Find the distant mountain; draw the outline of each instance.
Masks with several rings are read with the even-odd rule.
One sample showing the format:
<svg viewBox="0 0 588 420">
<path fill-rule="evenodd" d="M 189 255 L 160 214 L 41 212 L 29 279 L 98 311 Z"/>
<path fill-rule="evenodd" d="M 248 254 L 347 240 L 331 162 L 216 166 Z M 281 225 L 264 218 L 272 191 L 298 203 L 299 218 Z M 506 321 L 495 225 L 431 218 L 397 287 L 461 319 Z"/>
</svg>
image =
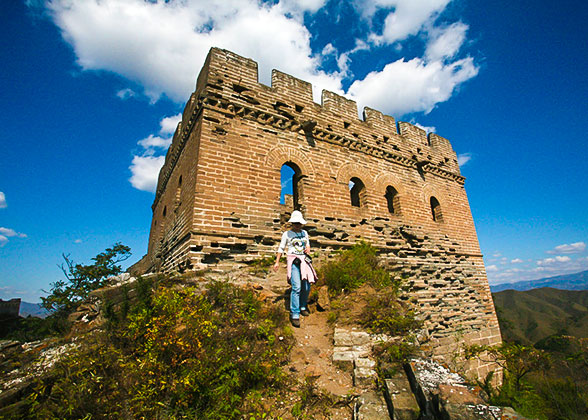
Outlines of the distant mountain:
<svg viewBox="0 0 588 420">
<path fill-rule="evenodd" d="M 540 288 L 527 291 L 506 290 L 492 294 L 500 324 L 503 339 L 507 341 L 515 341 L 525 344 L 533 344 L 542 339 L 555 334 L 564 334 L 588 338 L 588 290 L 579 291 L 569 290 L 562 290 L 551 288 Z"/>
<path fill-rule="evenodd" d="M 21 302 L 19 316 L 24 317 L 31 316 L 41 318 L 45 318 L 48 314 L 47 310 L 41 307 L 40 303 L 35 303 Z"/>
<path fill-rule="evenodd" d="M 524 281 L 513 283 L 504 283 L 490 286 L 492 292 L 498 292 L 510 289 L 520 291 L 524 291 L 544 287 L 548 287 L 565 290 L 588 290 L 588 271 L 583 271 L 583 272 L 546 278 L 530 281 Z"/>
</svg>

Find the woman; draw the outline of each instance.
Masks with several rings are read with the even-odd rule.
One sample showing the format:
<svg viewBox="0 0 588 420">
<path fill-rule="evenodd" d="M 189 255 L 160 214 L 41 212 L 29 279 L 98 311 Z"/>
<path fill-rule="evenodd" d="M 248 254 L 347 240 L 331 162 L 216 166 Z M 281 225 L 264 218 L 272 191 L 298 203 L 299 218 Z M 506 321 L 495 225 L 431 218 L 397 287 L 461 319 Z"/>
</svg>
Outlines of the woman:
<svg viewBox="0 0 588 420">
<path fill-rule="evenodd" d="M 295 327 L 300 327 L 300 315 L 307 316 L 310 314 L 307 305 L 310 288 L 310 284 L 315 282 L 316 278 L 316 274 L 313 269 L 308 256 L 310 252 L 310 244 L 308 233 L 301 228 L 306 223 L 300 211 L 293 211 L 290 219 L 291 229 L 283 233 L 277 255 L 276 261 L 273 267 L 274 271 L 278 270 L 281 257 L 286 251 L 288 278 L 292 285 L 290 304 L 290 318 L 291 324 Z"/>
</svg>

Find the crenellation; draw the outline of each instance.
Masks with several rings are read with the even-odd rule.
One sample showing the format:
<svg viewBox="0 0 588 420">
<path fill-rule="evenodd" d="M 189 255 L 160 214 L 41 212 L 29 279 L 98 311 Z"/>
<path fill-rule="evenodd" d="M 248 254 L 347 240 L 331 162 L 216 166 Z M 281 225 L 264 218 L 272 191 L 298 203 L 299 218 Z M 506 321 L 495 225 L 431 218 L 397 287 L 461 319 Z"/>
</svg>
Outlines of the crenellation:
<svg viewBox="0 0 588 420">
<path fill-rule="evenodd" d="M 356 102 L 328 90 L 322 90 L 321 105 L 324 111 L 326 111 L 336 115 L 341 122 L 341 126 L 346 129 L 354 122 L 358 121 L 358 108 Z"/>
<path fill-rule="evenodd" d="M 425 130 L 410 123 L 400 121 L 398 123 L 399 133 L 413 145 L 413 147 L 421 147 L 428 146 L 427 134 Z"/>
<path fill-rule="evenodd" d="M 363 120 L 378 131 L 385 133 L 380 136 L 376 135 L 376 138 L 381 142 L 386 142 L 385 138 L 389 139 L 390 135 L 398 135 L 396 122 L 394 117 L 386 115 L 381 112 L 368 107 L 364 107 L 363 114 Z"/>
<path fill-rule="evenodd" d="M 325 256 L 337 250 L 349 248 L 359 240 L 367 240 L 375 246 L 394 277 L 405 280 L 406 293 L 417 300 L 431 342 L 453 338 L 462 330 L 479 335 L 467 335 L 469 343 L 500 342 L 500 333 L 494 333 L 497 322 L 471 213 L 454 151 L 447 139 L 405 122 L 396 123 L 395 119 L 370 108 L 363 109 L 363 120 L 358 119 L 356 103 L 332 92 L 322 91 L 322 105 L 312 102 L 312 87 L 309 83 L 278 71 L 272 71 L 272 87 L 258 83 L 256 62 L 215 47 L 210 51 L 194 92 L 187 103 L 159 176 L 147 255 L 136 267 L 166 272 L 244 264 L 262 256 L 273 255 L 285 223 L 294 207 L 304 212 L 312 247 Z M 285 163 L 296 171 L 296 190 L 280 205 L 281 185 L 280 171 Z M 351 179 L 364 185 L 354 200 L 349 187 Z M 443 354 L 448 348 L 431 345 L 433 353 Z M 490 331 L 482 338 L 479 331 Z"/>
<path fill-rule="evenodd" d="M 299 112 L 302 110 L 296 110 L 296 105 L 303 107 L 313 105 L 313 95 L 312 84 L 287 74 L 274 69 L 272 72 L 271 86 L 277 94 L 287 98 L 289 102 L 296 104 L 292 107 L 294 112 Z"/>
</svg>

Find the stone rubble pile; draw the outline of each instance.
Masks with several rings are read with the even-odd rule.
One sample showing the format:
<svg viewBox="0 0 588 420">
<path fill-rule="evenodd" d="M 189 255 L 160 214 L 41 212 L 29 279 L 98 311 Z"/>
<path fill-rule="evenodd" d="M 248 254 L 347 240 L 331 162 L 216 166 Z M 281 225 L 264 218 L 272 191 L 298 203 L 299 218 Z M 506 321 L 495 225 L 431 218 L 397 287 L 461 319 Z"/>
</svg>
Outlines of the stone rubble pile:
<svg viewBox="0 0 588 420">
<path fill-rule="evenodd" d="M 360 390 L 360 395 L 357 399 L 354 408 L 354 420 L 379 420 L 383 419 L 402 420 L 526 420 L 510 408 L 492 406 L 486 403 L 487 396 L 479 386 L 470 386 L 461 375 L 451 371 L 448 367 L 429 359 L 414 358 L 408 363 L 400 365 L 392 377 L 384 379 L 378 388 L 377 362 L 372 355 L 373 345 L 394 339 L 393 337 L 369 334 L 356 328 L 334 328 L 334 349 L 332 359 L 335 364 L 352 373 L 354 386 Z"/>
</svg>

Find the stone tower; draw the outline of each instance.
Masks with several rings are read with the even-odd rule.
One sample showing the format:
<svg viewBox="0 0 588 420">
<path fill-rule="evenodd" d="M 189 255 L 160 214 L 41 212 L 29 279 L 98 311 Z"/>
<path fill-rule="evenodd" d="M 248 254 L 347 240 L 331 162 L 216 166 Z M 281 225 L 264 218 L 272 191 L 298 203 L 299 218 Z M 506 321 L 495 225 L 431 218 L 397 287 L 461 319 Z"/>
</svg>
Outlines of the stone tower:
<svg viewBox="0 0 588 420">
<path fill-rule="evenodd" d="M 197 81 L 196 89 L 188 101 L 159 175 L 147 254 L 134 268 L 138 271 L 180 271 L 199 268 L 231 266 L 275 253 L 284 224 L 293 208 L 300 209 L 309 222 L 307 226 L 313 250 L 329 251 L 349 247 L 362 238 L 377 247 L 392 271 L 406 280 L 424 318 L 433 354 L 446 361 L 457 343 L 500 344 L 501 338 L 475 229 L 456 155 L 447 139 L 368 108 L 363 109 L 363 120 L 359 119 L 356 103 L 329 91 L 323 91 L 321 105 L 314 102 L 311 84 L 275 70 L 272 74 L 271 87 L 258 83 L 258 63 L 228 51 L 212 48 Z M 292 169 L 293 194 L 281 205 L 281 169 L 284 164 Z M 471 373 L 483 377 L 492 365 L 468 365 Z"/>
</svg>

